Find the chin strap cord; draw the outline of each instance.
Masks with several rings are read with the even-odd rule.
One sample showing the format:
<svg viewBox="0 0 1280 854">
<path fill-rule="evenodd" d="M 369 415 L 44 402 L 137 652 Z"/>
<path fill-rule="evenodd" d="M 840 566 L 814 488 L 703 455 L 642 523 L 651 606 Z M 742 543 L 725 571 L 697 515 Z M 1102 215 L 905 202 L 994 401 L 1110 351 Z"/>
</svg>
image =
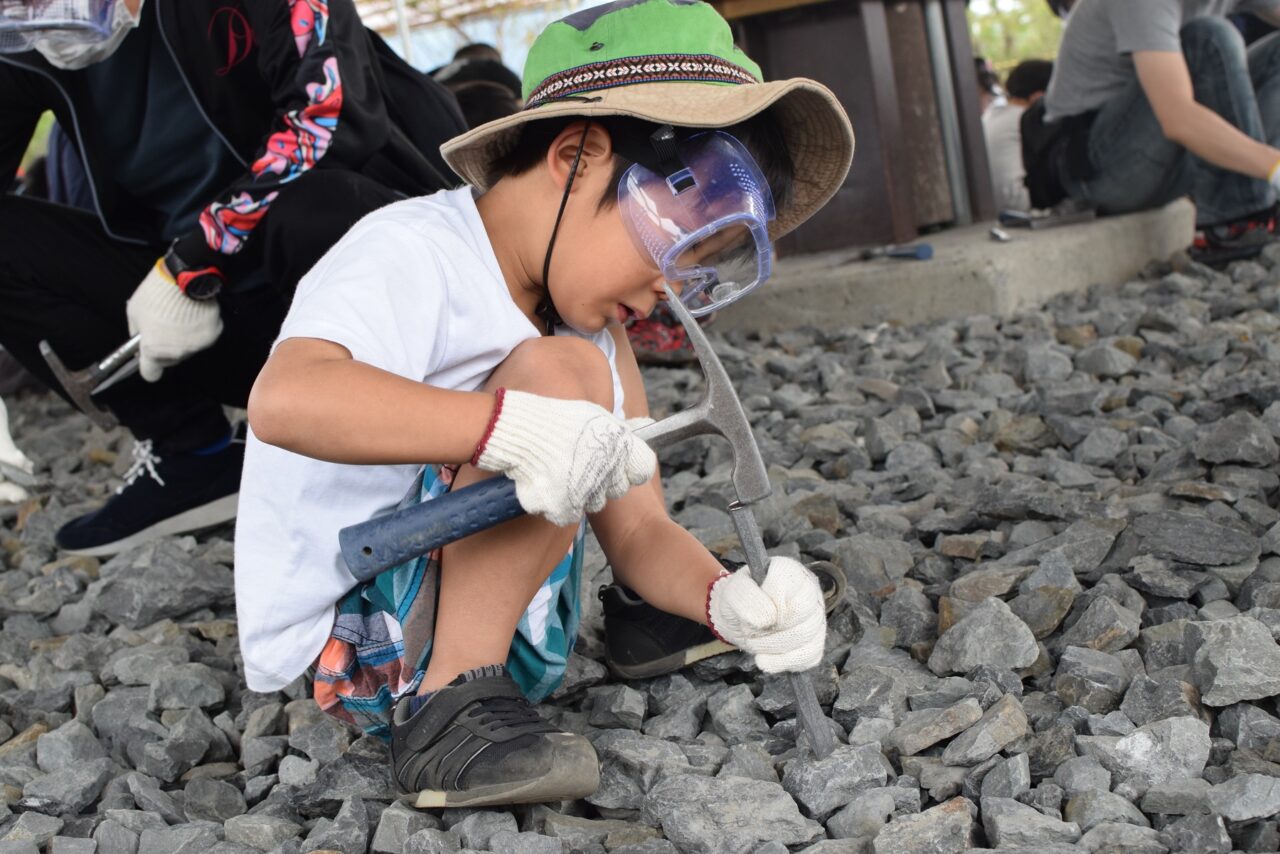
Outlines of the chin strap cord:
<svg viewBox="0 0 1280 854">
<path fill-rule="evenodd" d="M 553 334 L 555 325 L 560 322 L 560 316 L 554 305 L 549 288 L 549 270 L 553 251 L 562 217 L 566 207 L 584 148 L 587 134 L 591 126 L 589 119 L 583 130 L 557 214 L 544 259 L 542 274 L 542 286 L 546 292 L 536 311 L 546 324 L 546 334 Z"/>
</svg>

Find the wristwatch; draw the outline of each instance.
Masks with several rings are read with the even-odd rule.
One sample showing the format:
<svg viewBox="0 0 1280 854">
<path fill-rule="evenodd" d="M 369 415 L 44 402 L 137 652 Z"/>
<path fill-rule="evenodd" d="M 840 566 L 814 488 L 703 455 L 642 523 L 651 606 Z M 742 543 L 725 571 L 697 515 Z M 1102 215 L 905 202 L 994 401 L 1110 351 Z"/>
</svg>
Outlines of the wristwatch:
<svg viewBox="0 0 1280 854">
<path fill-rule="evenodd" d="M 224 282 L 221 271 L 213 265 L 197 268 L 190 266 L 177 255 L 172 247 L 164 256 L 164 262 L 179 289 L 187 296 L 196 300 L 203 301 L 215 298 L 221 291 Z"/>
</svg>

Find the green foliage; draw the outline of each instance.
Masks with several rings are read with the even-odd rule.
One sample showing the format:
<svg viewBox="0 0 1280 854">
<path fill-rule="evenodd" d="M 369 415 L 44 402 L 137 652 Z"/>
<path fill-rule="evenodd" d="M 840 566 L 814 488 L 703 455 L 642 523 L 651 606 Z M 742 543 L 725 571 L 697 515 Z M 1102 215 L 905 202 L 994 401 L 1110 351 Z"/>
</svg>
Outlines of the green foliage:
<svg viewBox="0 0 1280 854">
<path fill-rule="evenodd" d="M 973 0 L 969 7 L 968 16 L 975 55 L 986 56 L 1003 75 L 1024 59 L 1052 59 L 1056 56 L 1062 33 L 1062 21 L 1053 15 L 1045 0 Z"/>
</svg>

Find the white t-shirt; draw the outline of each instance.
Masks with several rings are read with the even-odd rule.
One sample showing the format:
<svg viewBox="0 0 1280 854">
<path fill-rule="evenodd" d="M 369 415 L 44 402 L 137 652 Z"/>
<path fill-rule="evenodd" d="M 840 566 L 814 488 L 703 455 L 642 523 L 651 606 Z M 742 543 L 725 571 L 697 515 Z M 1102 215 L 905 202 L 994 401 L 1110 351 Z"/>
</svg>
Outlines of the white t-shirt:
<svg viewBox="0 0 1280 854">
<path fill-rule="evenodd" d="M 981 118 L 997 205 L 999 209 L 1030 210 L 1029 193 L 1024 183 L 1025 173 L 1022 156 L 1020 122 L 1025 108 L 1012 104 L 1007 103 L 990 107 Z"/>
<path fill-rule="evenodd" d="M 324 339 L 344 346 L 356 360 L 444 389 L 475 391 L 518 344 L 540 334 L 512 301 L 469 187 L 396 203 L 362 218 L 301 281 L 277 341 L 299 337 Z M 338 530 L 395 508 L 413 482 L 418 465 L 346 465 L 320 461 L 260 442 L 250 431 L 240 494 L 235 543 L 235 578 L 239 632 L 248 685 L 255 691 L 279 690 L 312 665 L 330 636 L 336 602 L 356 584 L 339 553 Z M 623 397 L 611 334 L 604 331 L 585 337 L 603 350 L 613 368 L 615 413 L 621 416 Z M 556 334 L 578 334 L 562 326 Z"/>
</svg>

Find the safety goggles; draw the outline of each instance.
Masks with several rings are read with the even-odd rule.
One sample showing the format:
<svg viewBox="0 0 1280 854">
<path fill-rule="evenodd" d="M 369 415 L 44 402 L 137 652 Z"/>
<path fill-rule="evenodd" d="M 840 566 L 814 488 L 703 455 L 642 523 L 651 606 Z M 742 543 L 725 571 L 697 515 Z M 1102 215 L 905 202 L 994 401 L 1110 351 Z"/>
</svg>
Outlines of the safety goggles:
<svg viewBox="0 0 1280 854">
<path fill-rule="evenodd" d="M 112 11 L 117 0 L 0 0 L 0 53 L 15 53 L 34 49 L 37 41 L 56 35 L 60 40 L 91 43 L 105 40 L 111 33 Z"/>
<path fill-rule="evenodd" d="M 661 162 L 658 172 L 637 162 L 624 173 L 617 192 L 622 218 L 635 244 L 680 294 L 681 300 L 695 317 L 706 315 L 737 301 L 767 280 L 771 272 L 772 248 L 767 226 L 776 216 L 770 189 L 753 158 L 739 141 L 723 131 L 696 134 L 678 143 L 671 137 L 667 152 L 662 149 L 663 142 L 654 135 Z"/>
</svg>

